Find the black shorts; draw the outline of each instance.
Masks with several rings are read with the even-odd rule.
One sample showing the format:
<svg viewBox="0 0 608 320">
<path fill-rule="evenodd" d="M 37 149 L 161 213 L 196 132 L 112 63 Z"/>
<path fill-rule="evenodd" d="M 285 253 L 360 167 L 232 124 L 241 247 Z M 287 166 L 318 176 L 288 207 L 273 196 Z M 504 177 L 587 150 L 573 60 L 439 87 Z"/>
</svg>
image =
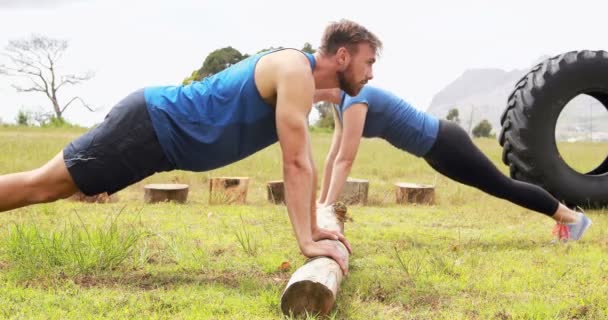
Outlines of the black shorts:
<svg viewBox="0 0 608 320">
<path fill-rule="evenodd" d="M 143 88 L 131 94 L 118 103 L 109 113 L 101 124 L 81 136 L 66 146 L 63 151 L 64 161 L 71 176 L 81 192 L 87 195 L 93 195 L 105 192 L 112 194 L 157 172 L 169 171 L 175 169 L 165 155 L 160 145 L 147 110 Z"/>
</svg>

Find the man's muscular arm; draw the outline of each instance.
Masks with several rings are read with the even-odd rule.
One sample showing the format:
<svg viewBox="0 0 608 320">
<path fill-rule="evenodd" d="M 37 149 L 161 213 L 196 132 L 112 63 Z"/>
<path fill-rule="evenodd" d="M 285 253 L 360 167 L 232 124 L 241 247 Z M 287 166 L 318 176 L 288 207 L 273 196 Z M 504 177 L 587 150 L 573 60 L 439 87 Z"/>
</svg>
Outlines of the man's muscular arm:
<svg viewBox="0 0 608 320">
<path fill-rule="evenodd" d="M 305 63 L 301 63 L 297 60 L 281 67 L 277 75 L 277 91 L 276 122 L 278 135 L 283 157 L 283 169 L 288 213 L 301 251 L 307 257 L 328 256 L 338 262 L 345 273 L 347 272 L 346 258 L 340 250 L 330 244 L 315 241 L 312 234 L 311 213 L 315 208 L 311 206 L 315 188 L 313 175 L 314 171 L 311 161 L 311 148 L 307 118 L 309 112 L 312 107 L 314 91 L 314 81 L 307 59 L 302 56 Z"/>
</svg>

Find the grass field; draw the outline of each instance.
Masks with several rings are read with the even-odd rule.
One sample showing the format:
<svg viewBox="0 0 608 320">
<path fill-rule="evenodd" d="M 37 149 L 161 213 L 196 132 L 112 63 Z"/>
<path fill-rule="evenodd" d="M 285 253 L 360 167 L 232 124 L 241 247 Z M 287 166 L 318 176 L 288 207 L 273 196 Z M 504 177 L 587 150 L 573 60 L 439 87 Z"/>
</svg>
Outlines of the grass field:
<svg viewBox="0 0 608 320">
<path fill-rule="evenodd" d="M 267 204 L 265 182 L 282 178 L 279 146 L 275 145 L 245 160 L 222 169 L 204 173 L 171 172 L 157 175 L 118 193 L 119 202 L 110 204 L 86 204 L 68 201 L 33 206 L 0 214 L 0 318 L 31 319 L 281 319 L 280 296 L 292 272 L 306 261 L 298 250 L 284 207 Z M 369 205 L 348 207 L 353 220 L 347 223 L 345 233 L 353 246 L 349 275 L 342 284 L 332 318 L 340 319 L 608 319 L 608 217 L 603 210 L 588 211 L 595 224 L 582 240 L 575 243 L 551 243 L 553 222 L 544 216 L 491 197 L 438 175 L 422 160 L 399 151 L 380 140 L 364 140 L 351 176 L 370 180 Z M 41 165 L 81 132 L 77 130 L 2 128 L 0 132 L 0 173 L 28 170 Z M 222 175 L 251 177 L 247 206 L 208 206 L 208 178 Z M 184 206 L 170 203 L 150 205 L 143 204 L 143 185 L 152 182 L 177 182 L 191 184 L 189 200 Z M 394 204 L 393 183 L 399 181 L 436 184 L 437 204 L 432 206 L 400 206 Z M 586 170 L 598 164 L 608 153 L 608 144 L 579 144 L 560 144 L 562 155 L 573 167 Z M 495 140 L 481 139 L 475 141 L 504 173 L 508 170 L 500 161 L 501 150 Z M 317 132 L 312 135 L 319 172 L 331 138 L 329 133 Z M 278 267 L 287 260 L 293 267 L 285 271 Z"/>
</svg>

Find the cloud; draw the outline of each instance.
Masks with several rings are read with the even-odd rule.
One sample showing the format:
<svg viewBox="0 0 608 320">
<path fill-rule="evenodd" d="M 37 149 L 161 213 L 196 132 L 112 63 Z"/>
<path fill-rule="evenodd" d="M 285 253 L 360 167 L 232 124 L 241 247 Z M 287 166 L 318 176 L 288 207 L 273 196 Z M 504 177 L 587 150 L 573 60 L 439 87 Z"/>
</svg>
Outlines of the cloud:
<svg viewBox="0 0 608 320">
<path fill-rule="evenodd" d="M 66 4 L 78 2 L 89 1 L 87 0 L 0 0 L 0 8 L 52 8 L 62 6 Z"/>
</svg>

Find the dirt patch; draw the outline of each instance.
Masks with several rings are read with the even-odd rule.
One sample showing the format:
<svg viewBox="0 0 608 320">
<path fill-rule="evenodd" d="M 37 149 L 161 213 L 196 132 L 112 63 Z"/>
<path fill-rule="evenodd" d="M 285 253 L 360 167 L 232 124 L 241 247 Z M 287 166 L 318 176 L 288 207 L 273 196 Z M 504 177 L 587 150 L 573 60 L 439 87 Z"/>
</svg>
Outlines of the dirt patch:
<svg viewBox="0 0 608 320">
<path fill-rule="evenodd" d="M 581 307 L 577 307 L 570 310 L 568 318 L 571 319 L 587 319 L 591 315 L 592 311 L 589 306 L 579 306 Z"/>
<path fill-rule="evenodd" d="M 223 255 L 226 251 L 225 249 L 221 248 L 219 249 L 213 250 L 212 253 L 213 256 L 216 257 Z"/>
<path fill-rule="evenodd" d="M 145 290 L 151 290 L 162 289 L 166 290 L 185 285 L 201 285 L 218 284 L 232 288 L 237 288 L 242 280 L 247 279 L 256 279 L 266 283 L 275 285 L 284 281 L 281 276 L 258 273 L 241 274 L 236 272 L 218 272 L 208 273 L 200 271 L 201 272 L 174 273 L 176 272 L 152 273 L 130 273 L 123 276 L 95 276 L 89 275 L 81 276 L 77 276 L 72 279 L 74 283 L 84 288 L 130 287 Z"/>
<path fill-rule="evenodd" d="M 407 311 L 418 310 L 416 309 L 424 308 L 422 309 L 428 308 L 432 310 L 439 310 L 450 304 L 451 299 L 448 295 L 444 295 L 437 291 L 432 289 L 428 290 L 413 290 L 407 299 L 403 301 L 403 309 Z"/>
<path fill-rule="evenodd" d="M 510 313 L 505 310 L 503 310 L 495 314 L 495 318 L 501 320 L 509 320 L 513 318 Z"/>
</svg>

